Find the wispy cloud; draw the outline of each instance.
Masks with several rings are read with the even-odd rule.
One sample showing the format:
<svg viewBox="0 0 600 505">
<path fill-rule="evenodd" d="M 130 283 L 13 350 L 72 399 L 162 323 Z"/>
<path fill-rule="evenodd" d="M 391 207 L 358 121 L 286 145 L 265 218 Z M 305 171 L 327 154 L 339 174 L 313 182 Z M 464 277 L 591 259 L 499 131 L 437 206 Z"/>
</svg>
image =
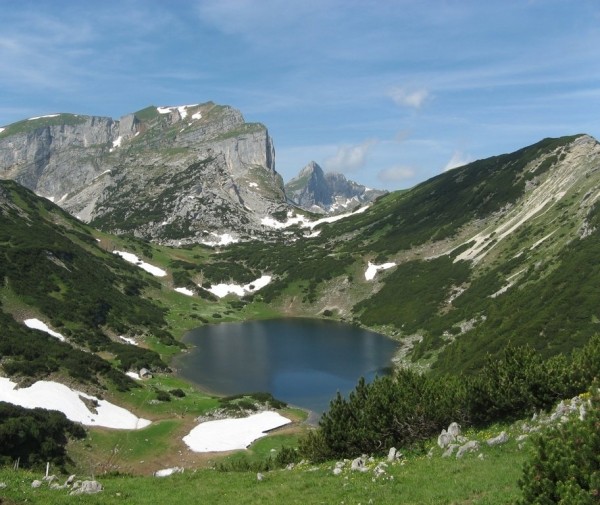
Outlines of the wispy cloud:
<svg viewBox="0 0 600 505">
<path fill-rule="evenodd" d="M 394 183 L 403 182 L 414 177 L 417 174 L 413 168 L 402 166 L 395 166 L 379 171 L 377 175 L 378 180 L 384 183 Z"/>
<path fill-rule="evenodd" d="M 373 139 L 369 139 L 359 144 L 353 145 L 345 145 L 339 146 L 335 155 L 328 158 L 324 161 L 325 168 L 329 171 L 348 173 L 355 172 L 364 167 L 366 163 L 368 154 L 377 141 Z"/>
<path fill-rule="evenodd" d="M 457 150 L 452 155 L 450 159 L 444 167 L 443 171 L 446 171 L 463 166 L 473 161 L 473 158 L 469 155 Z"/>
<path fill-rule="evenodd" d="M 423 88 L 396 87 L 389 90 L 389 95 L 396 104 L 400 106 L 409 107 L 417 109 L 421 108 L 427 100 L 431 97 L 430 93 L 427 89 Z"/>
</svg>

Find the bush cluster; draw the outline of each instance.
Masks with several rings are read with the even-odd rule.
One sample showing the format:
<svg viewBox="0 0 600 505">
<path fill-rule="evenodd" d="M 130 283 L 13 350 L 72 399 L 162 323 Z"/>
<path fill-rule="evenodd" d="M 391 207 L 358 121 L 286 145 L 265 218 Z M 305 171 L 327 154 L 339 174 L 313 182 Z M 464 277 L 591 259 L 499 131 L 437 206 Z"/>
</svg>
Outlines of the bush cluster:
<svg viewBox="0 0 600 505">
<path fill-rule="evenodd" d="M 9 404 L 4 402 L 0 402 L 0 465 L 6 465 L 18 460 L 19 466 L 28 467 L 45 464 L 51 462 L 62 467 L 67 461 L 66 446 L 69 437 L 84 438 L 86 434 L 84 429 L 78 424 L 68 420 L 61 412 L 47 410 L 38 408 L 34 409 L 27 409 Z"/>
<path fill-rule="evenodd" d="M 543 435 L 534 440 L 534 455 L 525 466 L 523 475 L 519 482 L 523 495 L 520 504 L 542 504 L 559 503 L 579 505 L 592 505 L 600 502 L 600 395 L 596 389 L 590 408 L 583 420 L 576 420 L 555 426 Z"/>
<path fill-rule="evenodd" d="M 544 360 L 529 347 L 508 346 L 499 360 L 492 359 L 478 372 L 470 376 L 445 375 L 439 376 L 426 375 L 410 370 L 401 370 L 393 376 L 380 377 L 368 384 L 362 378 L 353 392 L 345 399 L 339 393 L 319 422 L 319 427 L 301 440 L 300 446 L 304 456 L 316 461 L 346 457 L 354 457 L 358 454 L 384 454 L 391 446 L 407 448 L 415 447 L 437 433 L 451 421 L 456 421 L 463 425 L 484 426 L 493 422 L 513 420 L 551 406 L 560 399 L 573 396 L 586 390 L 600 369 L 600 336 L 596 336 L 582 349 L 567 357 L 557 357 Z"/>
</svg>

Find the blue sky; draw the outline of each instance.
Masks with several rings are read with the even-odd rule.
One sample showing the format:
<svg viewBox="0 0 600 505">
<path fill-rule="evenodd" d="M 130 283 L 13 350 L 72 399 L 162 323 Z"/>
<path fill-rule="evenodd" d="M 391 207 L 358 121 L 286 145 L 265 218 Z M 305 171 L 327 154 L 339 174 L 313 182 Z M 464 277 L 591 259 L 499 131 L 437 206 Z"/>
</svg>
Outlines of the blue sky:
<svg viewBox="0 0 600 505">
<path fill-rule="evenodd" d="M 0 0 L 0 126 L 31 116 L 62 112 L 118 117 L 150 105 L 164 106 L 213 101 L 239 108 L 247 120 L 265 123 L 275 141 L 277 169 L 287 181 L 311 160 L 369 186 L 391 190 L 409 187 L 462 163 L 519 149 L 543 138 L 586 132 L 600 139 L 600 1 L 596 0 L 430 0 L 188 0 L 70 0 Z"/>
</svg>

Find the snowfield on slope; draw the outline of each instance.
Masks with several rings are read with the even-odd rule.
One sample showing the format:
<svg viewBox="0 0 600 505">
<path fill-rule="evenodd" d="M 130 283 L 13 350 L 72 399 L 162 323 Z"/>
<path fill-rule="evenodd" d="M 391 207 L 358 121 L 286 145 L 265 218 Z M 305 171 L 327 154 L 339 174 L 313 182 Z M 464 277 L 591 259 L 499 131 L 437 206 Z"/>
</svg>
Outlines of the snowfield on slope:
<svg viewBox="0 0 600 505">
<path fill-rule="evenodd" d="M 47 324 L 35 318 L 30 318 L 32 319 L 27 319 L 23 321 L 26 326 L 32 329 L 36 329 L 44 332 L 64 342 L 67 339 L 63 335 L 50 329 Z"/>
<path fill-rule="evenodd" d="M 396 266 L 396 263 L 390 262 L 391 263 L 386 263 L 379 265 L 372 264 L 371 262 L 368 262 L 368 267 L 365 271 L 365 280 L 373 280 L 377 272 L 381 270 L 385 270 Z"/>
<path fill-rule="evenodd" d="M 254 441 L 265 436 L 271 430 L 289 424 L 291 420 L 282 416 L 278 412 L 266 411 L 244 418 L 218 420 L 201 423 L 183 438 L 184 443 L 194 452 L 215 452 L 245 449 Z"/>
<path fill-rule="evenodd" d="M 127 410 L 109 402 L 70 388 L 62 384 L 51 381 L 39 381 L 26 388 L 18 388 L 16 383 L 7 378 L 0 377 L 0 400 L 26 408 L 41 408 L 60 411 L 71 421 L 78 422 L 87 426 L 94 426 L 118 429 L 136 430 L 144 428 L 152 423 L 148 420 L 139 418 Z M 90 410 L 83 399 L 89 400 L 94 403 L 96 413 Z"/>
<path fill-rule="evenodd" d="M 167 272 L 157 267 L 142 261 L 135 254 L 127 252 L 114 250 L 113 253 L 121 257 L 126 261 L 136 265 L 137 266 L 157 277 L 163 277 L 167 275 Z"/>
<path fill-rule="evenodd" d="M 212 286 L 207 290 L 219 298 L 223 298 L 229 294 L 235 294 L 239 296 L 243 296 L 246 294 L 260 290 L 271 282 L 272 277 L 268 275 L 263 275 L 258 279 L 250 283 L 243 286 L 236 284 L 227 284 L 223 283 Z"/>
<path fill-rule="evenodd" d="M 288 213 L 286 222 L 281 222 L 271 217 L 265 217 L 261 220 L 261 224 L 270 228 L 279 229 L 287 228 L 294 225 L 298 225 L 304 228 L 313 228 L 323 223 L 332 223 L 351 216 L 365 212 L 370 206 L 366 205 L 353 212 L 338 215 L 319 219 L 315 221 L 311 221 L 303 215 L 295 215 L 291 212 Z"/>
</svg>

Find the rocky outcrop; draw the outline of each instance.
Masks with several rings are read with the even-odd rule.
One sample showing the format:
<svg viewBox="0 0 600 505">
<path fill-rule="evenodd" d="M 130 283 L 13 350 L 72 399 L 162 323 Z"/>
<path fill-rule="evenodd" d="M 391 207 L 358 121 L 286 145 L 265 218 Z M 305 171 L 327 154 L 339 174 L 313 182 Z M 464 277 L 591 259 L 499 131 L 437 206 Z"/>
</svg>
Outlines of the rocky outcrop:
<svg viewBox="0 0 600 505">
<path fill-rule="evenodd" d="M 266 232 L 260 222 L 263 216 L 286 208 L 283 181 L 275 169 L 275 154 L 272 140 L 263 124 L 245 123 L 241 113 L 235 109 L 210 103 L 171 107 L 149 107 L 115 121 L 110 118 L 61 114 L 27 120 L 5 127 L 0 133 L 0 178 L 13 179 L 58 204 L 80 219 L 112 232 L 127 232 L 147 239 L 173 244 L 196 242 L 217 242 L 222 235 L 240 238 Z"/>
<path fill-rule="evenodd" d="M 349 180 L 342 174 L 336 173 L 325 173 L 317 163 L 312 161 L 301 170 L 298 176 L 286 184 L 285 190 L 290 201 L 302 208 L 315 212 L 335 213 L 348 211 L 362 203 L 367 203 L 386 193 L 386 191 L 374 190 Z"/>
</svg>

